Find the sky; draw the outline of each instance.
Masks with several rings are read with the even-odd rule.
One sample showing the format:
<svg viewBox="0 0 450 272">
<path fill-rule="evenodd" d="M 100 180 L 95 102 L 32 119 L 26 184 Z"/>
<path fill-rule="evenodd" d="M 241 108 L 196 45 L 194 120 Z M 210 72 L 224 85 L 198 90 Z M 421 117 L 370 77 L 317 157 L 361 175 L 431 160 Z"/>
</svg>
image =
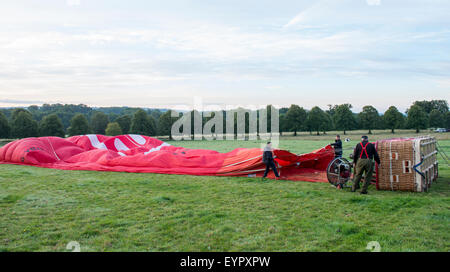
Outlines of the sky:
<svg viewBox="0 0 450 272">
<path fill-rule="evenodd" d="M 15 0 L 2 1 L 0 11 L 0 107 L 9 107 L 48 103 L 82 103 L 91 106 L 119 106 L 175 108 L 200 100 L 206 105 L 262 106 L 268 104 L 283 106 L 297 104 L 309 109 L 316 105 L 324 109 L 330 104 L 350 103 L 357 112 L 365 105 L 374 105 L 381 113 L 393 104 L 403 111 L 415 100 L 450 99 L 450 0 L 276 0 L 239 0 L 213 1 L 175 0 L 159 1 L 137 0 Z"/>
</svg>

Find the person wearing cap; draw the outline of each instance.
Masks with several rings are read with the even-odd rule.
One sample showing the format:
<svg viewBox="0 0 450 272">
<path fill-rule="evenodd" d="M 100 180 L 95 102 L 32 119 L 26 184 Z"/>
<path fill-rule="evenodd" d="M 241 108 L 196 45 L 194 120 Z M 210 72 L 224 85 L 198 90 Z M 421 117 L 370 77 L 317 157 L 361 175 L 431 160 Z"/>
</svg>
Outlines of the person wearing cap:
<svg viewBox="0 0 450 272">
<path fill-rule="evenodd" d="M 364 183 L 360 194 L 366 194 L 369 186 L 372 179 L 373 171 L 373 158 L 376 163 L 380 164 L 380 159 L 374 144 L 370 143 L 367 136 L 362 136 L 362 141 L 356 145 L 354 152 L 353 157 L 355 168 L 355 173 L 353 181 L 352 192 L 354 192 L 360 188 L 360 181 L 364 172 L 365 176 Z"/>
<path fill-rule="evenodd" d="M 335 143 L 332 143 L 329 145 L 333 146 L 335 153 L 335 158 L 341 158 L 342 156 L 342 142 L 340 138 L 340 135 L 336 135 Z"/>
<path fill-rule="evenodd" d="M 270 170 L 271 167 L 277 179 L 279 176 L 276 166 L 274 162 L 273 149 L 271 143 L 272 142 L 268 142 L 264 149 L 263 154 L 263 162 L 266 166 L 266 167 L 262 180 L 265 178 Z"/>
</svg>

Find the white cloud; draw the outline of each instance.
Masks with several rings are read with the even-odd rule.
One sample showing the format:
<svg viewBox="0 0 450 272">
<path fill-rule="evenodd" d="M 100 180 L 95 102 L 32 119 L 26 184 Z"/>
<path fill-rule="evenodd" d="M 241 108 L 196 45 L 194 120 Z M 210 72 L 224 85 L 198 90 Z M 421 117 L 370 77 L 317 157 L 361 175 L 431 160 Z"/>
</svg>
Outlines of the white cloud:
<svg viewBox="0 0 450 272">
<path fill-rule="evenodd" d="M 287 28 L 302 23 L 308 20 L 311 14 L 319 13 L 320 12 L 324 10 L 326 5 L 329 1 L 324 0 L 320 0 L 316 2 L 311 6 L 300 12 L 294 17 L 286 24 L 282 27 Z"/>
<path fill-rule="evenodd" d="M 69 6 L 79 6 L 81 3 L 81 1 L 79 0 L 66 0 L 66 4 Z"/>
<path fill-rule="evenodd" d="M 381 0 L 366 0 L 367 4 L 371 6 L 377 6 L 381 5 Z"/>
<path fill-rule="evenodd" d="M 401 70 L 406 68 L 402 64 L 379 61 L 371 61 L 361 62 L 361 57 L 377 53 L 380 46 L 397 41 L 398 37 L 387 33 L 376 35 L 362 31 L 352 31 L 332 33 L 317 32 L 300 34 L 295 31 L 247 31 L 243 29 L 210 24 L 209 26 L 199 25 L 190 25 L 185 29 L 169 26 L 150 29 L 120 29 L 80 31 L 75 34 L 54 31 L 38 33 L 32 32 L 3 32 L 0 36 L 0 95 L 17 93 L 42 100 L 46 97 L 65 97 L 74 101 L 82 101 L 83 98 L 109 100 L 121 94 L 121 90 L 134 90 L 138 94 L 133 98 L 160 94 L 161 90 L 172 95 L 182 95 L 187 92 L 193 93 L 199 91 L 198 86 L 208 81 L 229 84 L 251 81 L 255 82 L 278 78 L 284 78 L 294 75 L 301 77 L 313 76 L 317 78 L 333 75 L 348 77 L 362 77 L 379 73 L 384 70 Z M 260 87 L 268 90 L 267 86 L 278 86 L 283 81 L 276 81 Z M 72 92 L 65 92 L 65 90 L 77 90 Z"/>
<path fill-rule="evenodd" d="M 280 16 L 270 27 L 250 25 L 240 22 L 218 22 L 178 19 L 173 16 L 167 19 L 164 14 L 150 22 L 131 19 L 116 10 L 112 13 L 96 10 L 81 14 L 75 9 L 63 8 L 64 12 L 52 12 L 50 8 L 40 13 L 29 11 L 28 23 L 21 22 L 12 12 L 0 11 L 0 21 L 7 27 L 0 29 L 0 97 L 15 101 L 26 99 L 32 101 L 55 101 L 79 103 L 136 105 L 142 101 L 177 103 L 160 96 L 165 95 L 182 99 L 194 95 L 205 96 L 232 101 L 237 97 L 261 101 L 273 98 L 273 92 L 284 94 L 276 97 L 290 103 L 299 93 L 308 94 L 311 103 L 324 92 L 329 94 L 340 87 L 344 97 L 349 98 L 351 90 L 362 89 L 353 82 L 371 79 L 369 84 L 377 85 L 395 78 L 402 79 L 403 86 L 414 81 L 414 75 L 448 73 L 446 53 L 438 50 L 449 48 L 441 45 L 450 41 L 448 29 L 433 27 L 435 18 L 443 18 L 433 5 L 433 17 L 417 8 L 418 3 L 395 9 L 389 6 L 399 2 L 385 2 L 378 8 L 369 7 L 364 0 L 319 0 L 299 13 L 282 26 L 287 14 Z M 436 52 L 444 64 L 438 65 L 436 58 L 426 56 Z M 428 23 L 427 27 L 420 28 L 422 22 Z M 438 8 L 445 14 L 446 8 Z M 428 81 L 434 86 L 436 81 Z"/>
<path fill-rule="evenodd" d="M 216 61 L 223 61 L 256 60 L 287 56 L 303 59 L 313 59 L 329 57 L 333 58 L 332 54 L 353 53 L 363 49 L 372 42 L 373 38 L 361 32 L 357 31 L 317 35 L 299 35 L 295 33 L 267 32 L 246 32 L 239 29 L 216 26 L 202 27 L 193 27 L 186 31 L 173 28 L 165 28 L 150 30 L 118 29 L 105 31 L 91 31 L 79 34 L 72 34 L 60 32 L 28 33 L 4 33 L 0 39 L 0 48 L 4 49 L 5 56 L 10 55 L 11 51 L 33 51 L 34 57 L 47 54 L 50 48 L 55 51 L 62 50 L 84 51 L 99 47 L 116 46 L 122 44 L 128 46 L 152 46 L 159 50 L 174 50 L 183 54 L 185 59 L 208 59 Z M 352 48 L 357 44 L 359 49 Z"/>
</svg>

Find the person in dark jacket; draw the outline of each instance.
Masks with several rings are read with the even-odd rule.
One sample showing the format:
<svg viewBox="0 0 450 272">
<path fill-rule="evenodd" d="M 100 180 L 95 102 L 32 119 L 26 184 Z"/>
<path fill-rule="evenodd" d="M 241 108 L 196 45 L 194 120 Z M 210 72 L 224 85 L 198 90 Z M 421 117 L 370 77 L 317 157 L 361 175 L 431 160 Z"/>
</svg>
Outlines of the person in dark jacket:
<svg viewBox="0 0 450 272">
<path fill-rule="evenodd" d="M 266 166 L 266 168 L 263 176 L 262 179 L 263 179 L 268 176 L 267 175 L 270 170 L 271 167 L 276 177 L 279 178 L 279 175 L 274 161 L 273 150 L 272 145 L 271 147 L 271 142 L 268 142 L 263 152 L 263 162 Z"/>
<path fill-rule="evenodd" d="M 342 142 L 340 138 L 340 135 L 336 135 L 335 143 L 331 143 L 331 146 L 333 146 L 335 153 L 335 158 L 341 158 L 342 156 Z"/>
<path fill-rule="evenodd" d="M 352 192 L 354 192 L 360 188 L 360 181 L 362 177 L 363 173 L 365 173 L 365 178 L 361 194 L 367 194 L 367 190 L 369 186 L 372 179 L 373 173 L 373 160 L 374 158 L 376 163 L 380 164 L 380 159 L 374 144 L 370 143 L 367 136 L 362 136 L 362 140 L 361 143 L 357 144 L 354 151 L 353 157 L 355 168 L 355 173 L 353 181 Z"/>
</svg>

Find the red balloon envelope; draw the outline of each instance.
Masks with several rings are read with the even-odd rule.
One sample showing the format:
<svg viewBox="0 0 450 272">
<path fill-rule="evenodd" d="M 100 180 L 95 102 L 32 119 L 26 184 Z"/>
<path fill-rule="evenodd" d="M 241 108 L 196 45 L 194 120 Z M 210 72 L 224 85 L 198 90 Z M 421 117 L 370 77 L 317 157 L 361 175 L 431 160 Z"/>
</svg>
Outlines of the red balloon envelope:
<svg viewBox="0 0 450 272">
<path fill-rule="evenodd" d="M 229 176 L 262 176 L 265 166 L 262 162 L 262 150 L 258 148 L 239 148 L 227 153 L 222 153 L 211 150 L 177 147 L 151 137 L 130 134 L 111 137 L 102 135 L 90 135 L 76 136 L 64 139 L 56 137 L 26 138 L 9 143 L 0 149 L 0 164 L 9 164 L 31 165 L 40 167 L 69 170 L 84 170 L 175 174 Z M 322 182 L 327 182 L 326 169 L 329 163 L 334 157 L 334 151 L 330 145 L 307 154 L 297 155 L 284 150 L 275 150 L 275 160 L 283 179 Z M 274 178 L 272 171 L 268 178 Z"/>
</svg>

